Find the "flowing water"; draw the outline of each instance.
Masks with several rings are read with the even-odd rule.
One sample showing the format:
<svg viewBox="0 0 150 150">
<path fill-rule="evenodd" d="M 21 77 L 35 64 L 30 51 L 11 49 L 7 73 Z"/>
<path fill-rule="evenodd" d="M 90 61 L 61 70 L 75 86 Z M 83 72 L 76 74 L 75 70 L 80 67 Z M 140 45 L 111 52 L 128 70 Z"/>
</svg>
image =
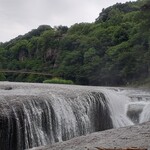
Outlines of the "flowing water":
<svg viewBox="0 0 150 150">
<path fill-rule="evenodd" d="M 39 84 L 17 83 L 1 82 L 0 85 L 0 146 L 1 150 L 21 150 L 39 146 L 67 140 L 75 137 L 88 134 L 93 132 L 100 131 L 112 128 L 116 128 L 135 124 L 144 122 L 150 120 L 150 93 L 144 91 L 132 89 L 122 88 L 98 87 L 67 85 Z"/>
</svg>

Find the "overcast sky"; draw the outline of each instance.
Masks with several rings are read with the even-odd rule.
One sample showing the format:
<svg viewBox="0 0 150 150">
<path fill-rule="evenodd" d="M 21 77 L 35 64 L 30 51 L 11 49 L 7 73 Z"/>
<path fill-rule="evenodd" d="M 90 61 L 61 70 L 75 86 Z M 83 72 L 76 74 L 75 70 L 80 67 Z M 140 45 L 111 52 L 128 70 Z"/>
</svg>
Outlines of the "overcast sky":
<svg viewBox="0 0 150 150">
<path fill-rule="evenodd" d="M 0 0 L 0 42 L 4 42 L 16 37 L 16 36 L 24 34 L 31 30 L 36 28 L 40 25 L 46 24 L 52 26 L 65 25 L 69 27 L 70 26 L 76 23 L 85 22 L 94 22 L 95 20 L 98 16 L 102 9 L 112 5 L 118 2 L 124 3 L 125 2 L 129 0 Z"/>
</svg>

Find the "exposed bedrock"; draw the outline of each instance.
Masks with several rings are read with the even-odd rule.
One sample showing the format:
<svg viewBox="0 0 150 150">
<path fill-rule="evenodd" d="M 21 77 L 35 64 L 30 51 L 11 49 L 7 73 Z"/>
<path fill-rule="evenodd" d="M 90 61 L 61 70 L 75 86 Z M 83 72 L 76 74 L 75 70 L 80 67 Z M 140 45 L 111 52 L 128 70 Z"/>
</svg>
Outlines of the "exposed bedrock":
<svg viewBox="0 0 150 150">
<path fill-rule="evenodd" d="M 129 148 L 133 147 L 150 149 L 150 122 L 149 122 L 138 125 L 125 127 L 98 132 L 90 134 L 86 136 L 83 136 L 72 139 L 68 141 L 56 143 L 56 144 L 43 147 L 35 148 L 31 149 L 34 150 L 98 150 L 98 148 L 112 148 L 110 149 L 119 148 Z"/>
</svg>

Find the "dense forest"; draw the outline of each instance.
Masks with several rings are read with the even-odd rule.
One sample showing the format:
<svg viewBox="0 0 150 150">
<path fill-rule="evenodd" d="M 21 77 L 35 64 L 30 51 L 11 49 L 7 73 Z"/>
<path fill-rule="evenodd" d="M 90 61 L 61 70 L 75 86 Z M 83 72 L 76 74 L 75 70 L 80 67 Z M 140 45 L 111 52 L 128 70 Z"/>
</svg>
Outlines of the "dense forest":
<svg viewBox="0 0 150 150">
<path fill-rule="evenodd" d="M 75 84 L 90 85 L 124 85 L 136 82 L 136 81 L 149 80 L 150 74 L 150 0 L 139 0 L 135 2 L 127 2 L 123 4 L 119 3 L 102 10 L 95 22 L 91 23 L 81 23 L 72 25 L 70 28 L 63 26 L 52 27 L 48 25 L 42 25 L 26 34 L 13 39 L 8 42 L 0 43 L 0 70 L 19 70 L 33 72 L 48 73 L 52 75 L 51 77 L 35 74 L 0 73 L 0 80 L 34 82 L 42 82 L 48 78 L 57 77 L 68 80 L 72 80 Z"/>
</svg>

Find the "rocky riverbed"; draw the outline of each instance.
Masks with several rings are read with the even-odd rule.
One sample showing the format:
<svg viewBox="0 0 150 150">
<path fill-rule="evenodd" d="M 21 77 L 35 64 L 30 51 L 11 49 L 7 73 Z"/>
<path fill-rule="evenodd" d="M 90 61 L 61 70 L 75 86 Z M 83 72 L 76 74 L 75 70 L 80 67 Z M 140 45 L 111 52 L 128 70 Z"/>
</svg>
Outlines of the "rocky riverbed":
<svg viewBox="0 0 150 150">
<path fill-rule="evenodd" d="M 37 148 L 32 148 L 32 150 L 98 150 L 98 148 L 122 148 L 135 147 L 142 148 L 146 148 L 150 149 L 150 122 L 149 122 L 138 125 L 125 127 L 123 127 L 121 128 L 108 130 L 100 132 L 93 133 L 86 136 L 83 136 L 72 139 L 68 141 L 62 142 L 57 143 L 53 145 L 45 146 Z"/>
</svg>

